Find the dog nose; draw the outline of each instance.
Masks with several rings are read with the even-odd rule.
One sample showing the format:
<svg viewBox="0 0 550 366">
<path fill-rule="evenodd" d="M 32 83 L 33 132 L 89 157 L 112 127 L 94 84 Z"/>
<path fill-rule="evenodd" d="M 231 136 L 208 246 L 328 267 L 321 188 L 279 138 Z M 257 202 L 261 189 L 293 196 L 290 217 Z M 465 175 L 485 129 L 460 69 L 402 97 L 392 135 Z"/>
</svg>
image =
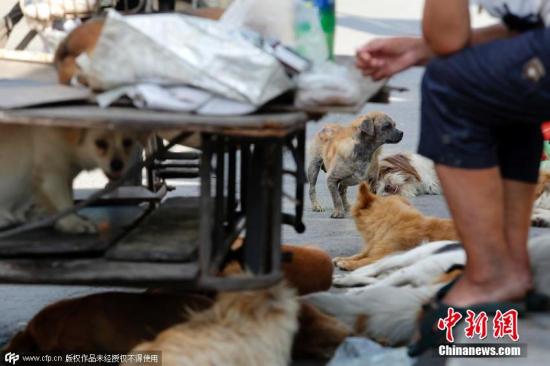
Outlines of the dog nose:
<svg viewBox="0 0 550 366">
<path fill-rule="evenodd" d="M 395 131 L 397 132 L 395 136 L 395 140 L 396 142 L 400 142 L 402 140 L 404 133 L 403 131 L 399 130 Z"/>
<path fill-rule="evenodd" d="M 124 164 L 122 160 L 118 159 L 113 159 L 110 164 L 110 167 L 113 172 L 119 172 L 123 170 Z"/>
</svg>

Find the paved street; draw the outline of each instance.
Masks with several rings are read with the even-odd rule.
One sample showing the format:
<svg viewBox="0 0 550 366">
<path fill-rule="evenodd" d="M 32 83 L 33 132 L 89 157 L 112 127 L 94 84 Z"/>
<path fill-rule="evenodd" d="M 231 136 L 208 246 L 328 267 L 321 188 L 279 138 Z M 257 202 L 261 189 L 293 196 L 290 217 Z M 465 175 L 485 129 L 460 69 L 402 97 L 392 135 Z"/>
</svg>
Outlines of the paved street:
<svg viewBox="0 0 550 366">
<path fill-rule="evenodd" d="M 418 34 L 420 29 L 419 21 L 422 1 L 413 0 L 360 1 L 352 0 L 338 0 L 338 13 L 337 54 L 353 54 L 355 49 L 370 38 L 380 36 L 403 35 Z M 0 345 L 45 305 L 63 298 L 76 296 L 102 290 L 78 287 L 28 286 L 0 286 Z M 298 234 L 286 226 L 283 233 L 285 243 L 304 244 L 314 244 L 324 249 L 332 256 L 353 254 L 361 247 L 361 239 L 351 219 L 335 220 L 329 218 L 330 212 L 312 213 L 307 199 L 305 219 L 307 230 L 304 234 Z M 390 104 L 368 104 L 362 112 L 378 110 L 390 114 L 405 133 L 403 141 L 397 145 L 389 145 L 386 151 L 415 151 L 419 133 L 419 85 L 423 70 L 418 67 L 392 78 L 389 85 L 406 88 L 405 92 L 393 92 Z M 449 217 L 443 198 L 439 196 L 423 196 L 413 200 L 414 205 L 427 214 L 443 217 Z M 308 130 L 309 137 L 319 130 L 324 122 L 336 122 L 347 123 L 355 117 L 348 115 L 329 115 L 322 121 L 310 124 Z M 105 181 L 97 174 L 89 174 L 78 179 L 78 187 L 101 186 Z M 320 200 L 325 207 L 330 209 L 331 203 L 322 173 L 318 182 L 318 193 Z M 196 191 L 196 182 L 187 182 L 184 184 L 178 183 L 177 195 Z M 474 16 L 474 24 L 485 24 L 491 21 L 485 14 Z M 548 319 L 544 317 L 538 323 L 545 324 L 542 329 L 550 329 Z M 539 235 L 550 230 L 534 229 L 532 235 Z M 355 187 L 348 192 L 350 200 L 355 199 Z M 284 189 L 291 193 L 290 182 L 286 182 Z M 549 333 L 545 331 L 546 343 L 550 345 Z M 0 4 L 0 13 L 4 12 L 5 5 Z"/>
</svg>

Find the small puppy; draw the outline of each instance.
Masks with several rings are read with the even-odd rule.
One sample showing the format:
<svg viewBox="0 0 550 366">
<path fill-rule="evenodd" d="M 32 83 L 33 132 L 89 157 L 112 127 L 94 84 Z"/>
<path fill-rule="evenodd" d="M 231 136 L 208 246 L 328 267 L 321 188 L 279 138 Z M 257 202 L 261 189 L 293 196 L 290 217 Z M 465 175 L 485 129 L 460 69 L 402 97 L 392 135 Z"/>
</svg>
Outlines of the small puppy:
<svg viewBox="0 0 550 366">
<path fill-rule="evenodd" d="M 344 270 L 353 270 L 374 262 L 394 252 L 408 250 L 417 246 L 424 242 L 443 240 L 459 240 L 452 220 L 425 216 L 411 205 L 407 199 L 398 195 L 383 197 L 371 193 L 368 185 L 365 181 L 359 188 L 357 200 L 352 212 L 356 225 L 364 240 L 364 249 L 359 253 L 350 257 L 339 257 L 334 259 L 335 265 Z"/>
<path fill-rule="evenodd" d="M 320 212 L 324 210 L 317 199 L 315 186 L 320 169 L 324 167 L 327 173 L 327 185 L 331 194 L 334 207 L 331 218 L 343 218 L 349 209 L 349 204 L 347 200 L 347 188 L 368 179 L 371 162 L 377 162 L 381 146 L 386 143 L 399 143 L 403 136 L 403 132 L 396 128 L 395 123 L 388 115 L 380 112 L 371 112 L 356 119 L 348 126 L 344 127 L 334 124 L 327 125 L 316 135 L 310 146 L 311 159 L 308 166 L 309 193 L 313 211 Z"/>
<path fill-rule="evenodd" d="M 91 130 L 33 126 L 3 125 L 0 129 L 0 228 L 22 223 L 60 212 L 73 206 L 73 194 L 72 181 L 82 170 L 91 170 L 99 167 L 111 179 L 117 179 L 125 172 L 128 162 L 140 140 L 145 140 L 147 136 L 140 136 L 136 133 L 99 130 Z M 93 233 L 97 231 L 95 224 L 75 214 L 70 214 L 58 220 L 55 226 L 59 231 L 70 233 Z"/>
<path fill-rule="evenodd" d="M 294 291 L 282 283 L 264 290 L 221 293 L 212 308 L 191 314 L 189 321 L 174 326 L 160 333 L 153 341 L 143 343 L 133 349 L 132 352 L 149 351 L 161 351 L 163 366 L 200 365 L 226 365 L 231 366 L 252 365 L 261 365 L 285 366 L 289 363 L 293 338 L 298 328 L 298 317 L 300 306 Z M 130 363 L 130 365 L 143 365 L 143 363 Z"/>
<path fill-rule="evenodd" d="M 372 191 L 379 195 L 385 195 L 398 194 L 410 198 L 420 195 L 429 194 L 433 194 L 438 195 L 442 193 L 438 178 L 435 171 L 434 164 L 430 159 L 425 158 L 419 154 L 409 153 L 400 153 L 383 157 L 379 162 L 378 173 L 375 180 L 371 186 Z"/>
</svg>

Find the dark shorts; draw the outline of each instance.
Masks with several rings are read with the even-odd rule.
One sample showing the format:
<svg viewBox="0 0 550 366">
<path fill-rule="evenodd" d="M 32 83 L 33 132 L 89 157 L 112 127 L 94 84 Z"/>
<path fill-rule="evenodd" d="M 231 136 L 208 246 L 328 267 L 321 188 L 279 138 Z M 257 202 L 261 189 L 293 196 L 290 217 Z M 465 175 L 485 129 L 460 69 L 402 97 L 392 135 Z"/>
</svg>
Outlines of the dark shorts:
<svg viewBox="0 0 550 366">
<path fill-rule="evenodd" d="M 421 131 L 419 153 L 433 160 L 438 164 L 459 168 L 472 169 L 499 167 L 503 178 L 527 182 L 537 182 L 542 146 L 541 123 L 550 120 L 550 27 L 528 32 L 507 40 L 501 40 L 469 48 L 447 58 L 436 59 L 428 65 L 422 82 Z"/>
</svg>

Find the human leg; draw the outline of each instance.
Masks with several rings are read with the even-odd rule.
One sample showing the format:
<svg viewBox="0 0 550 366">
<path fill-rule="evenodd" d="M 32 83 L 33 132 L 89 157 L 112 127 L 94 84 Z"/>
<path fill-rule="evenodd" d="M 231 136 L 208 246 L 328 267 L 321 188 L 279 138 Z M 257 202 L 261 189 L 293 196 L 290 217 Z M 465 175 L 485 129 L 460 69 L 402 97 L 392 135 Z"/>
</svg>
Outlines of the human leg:
<svg viewBox="0 0 550 366">
<path fill-rule="evenodd" d="M 530 273 L 528 268 L 518 266 L 507 241 L 505 226 L 505 205 L 503 180 L 497 167 L 492 168 L 471 170 L 438 165 L 437 169 L 445 195 L 446 199 L 467 255 L 467 264 L 462 277 L 443 300 L 448 304 L 463 307 L 478 303 L 512 300 L 522 298 L 530 287 Z"/>
<path fill-rule="evenodd" d="M 540 101 L 550 102 L 548 76 L 534 83 L 522 78 L 522 66 L 528 64 L 538 54 L 529 35 L 505 44 L 488 45 L 466 50 L 453 57 L 437 60 L 428 67 L 423 81 L 422 100 L 422 128 L 420 153 L 435 160 L 445 196 L 467 253 L 467 264 L 464 275 L 445 296 L 443 301 L 456 306 L 467 306 L 479 303 L 520 299 L 527 291 L 531 284 L 526 248 L 526 243 L 532 195 L 531 181 L 517 181 L 507 173 L 515 165 L 525 166 L 531 171 L 538 168 L 538 160 L 530 159 L 518 162 L 508 156 L 508 164 L 501 164 L 501 147 L 509 148 L 509 143 L 525 148 L 533 143 L 539 149 L 538 141 L 529 140 L 521 133 L 512 133 L 512 141 L 503 140 L 498 133 L 503 124 L 514 124 L 520 132 L 525 128 L 536 129 L 542 118 Z M 547 64 L 550 56 L 542 60 Z M 540 32 L 533 38 L 540 38 Z"/>
<path fill-rule="evenodd" d="M 538 177 L 543 140 L 539 124 L 520 125 L 515 124 L 501 126 L 496 132 L 498 140 L 498 154 L 503 180 L 504 221 L 505 235 L 511 255 L 515 260 L 516 265 L 524 271 L 530 268 L 527 246 L 528 234 L 530 228 L 532 211 Z"/>
</svg>

